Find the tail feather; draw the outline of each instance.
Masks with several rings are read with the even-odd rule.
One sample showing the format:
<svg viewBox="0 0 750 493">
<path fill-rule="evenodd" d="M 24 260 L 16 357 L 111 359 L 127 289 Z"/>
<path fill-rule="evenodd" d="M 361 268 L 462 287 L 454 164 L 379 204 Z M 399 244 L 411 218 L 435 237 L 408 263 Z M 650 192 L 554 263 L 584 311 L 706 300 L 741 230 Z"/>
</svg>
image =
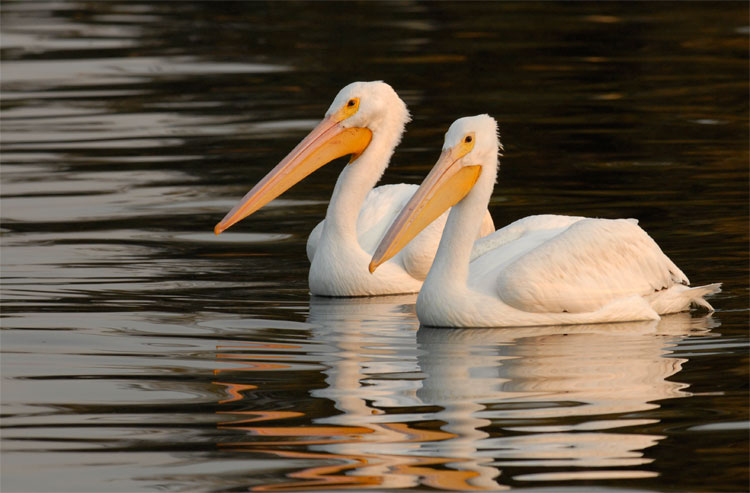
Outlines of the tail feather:
<svg viewBox="0 0 750 493">
<path fill-rule="evenodd" d="M 715 310 L 703 297 L 720 292 L 721 283 L 716 283 L 708 285 L 695 287 L 690 287 L 680 284 L 673 285 L 670 289 L 658 291 L 645 297 L 655 311 L 660 314 L 675 313 L 688 310 L 693 305 L 704 309 L 711 313 Z"/>
<path fill-rule="evenodd" d="M 713 307 L 704 299 L 705 296 L 712 295 L 721 292 L 721 283 L 716 283 L 712 284 L 688 289 L 691 297 L 690 302 L 698 307 L 701 307 L 705 309 L 710 313 L 715 311 Z"/>
</svg>

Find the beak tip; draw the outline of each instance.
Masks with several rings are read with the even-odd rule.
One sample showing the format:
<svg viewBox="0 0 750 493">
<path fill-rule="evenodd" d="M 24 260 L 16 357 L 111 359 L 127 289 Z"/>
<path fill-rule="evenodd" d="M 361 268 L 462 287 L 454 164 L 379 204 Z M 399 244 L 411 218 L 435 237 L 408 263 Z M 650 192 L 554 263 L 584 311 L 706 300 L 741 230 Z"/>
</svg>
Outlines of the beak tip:
<svg viewBox="0 0 750 493">
<path fill-rule="evenodd" d="M 372 274 L 373 274 L 375 270 L 378 266 L 374 260 L 369 263 L 368 269 L 371 275 Z"/>
<path fill-rule="evenodd" d="M 214 228 L 214 234 L 217 235 L 221 234 L 224 230 L 219 223 Z"/>
</svg>

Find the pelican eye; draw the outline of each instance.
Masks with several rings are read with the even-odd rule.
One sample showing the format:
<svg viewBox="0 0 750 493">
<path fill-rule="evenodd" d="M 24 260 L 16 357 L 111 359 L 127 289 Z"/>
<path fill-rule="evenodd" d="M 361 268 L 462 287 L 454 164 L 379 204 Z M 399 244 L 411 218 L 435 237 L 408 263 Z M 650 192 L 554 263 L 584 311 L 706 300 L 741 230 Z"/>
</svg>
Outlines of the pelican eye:
<svg viewBox="0 0 750 493">
<path fill-rule="evenodd" d="M 472 140 L 472 136 L 468 135 L 464 138 L 464 142 L 467 143 L 471 143 L 473 139 Z"/>
<path fill-rule="evenodd" d="M 350 99 L 342 106 L 340 108 L 334 117 L 336 121 L 340 122 L 352 116 L 358 112 L 360 100 L 357 96 Z"/>
</svg>

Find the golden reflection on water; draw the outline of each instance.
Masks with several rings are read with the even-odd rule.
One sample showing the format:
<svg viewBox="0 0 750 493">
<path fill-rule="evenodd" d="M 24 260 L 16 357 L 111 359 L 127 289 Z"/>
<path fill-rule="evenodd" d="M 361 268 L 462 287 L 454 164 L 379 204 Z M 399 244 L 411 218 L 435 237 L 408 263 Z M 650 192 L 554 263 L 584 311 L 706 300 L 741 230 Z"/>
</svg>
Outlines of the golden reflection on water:
<svg viewBox="0 0 750 493">
<path fill-rule="evenodd" d="M 567 481 L 591 479 L 644 478 L 658 475 L 647 467 L 653 460 L 643 452 L 666 437 L 642 430 L 660 421 L 632 414 L 657 408 L 659 400 L 689 396 L 686 384 L 670 379 L 680 371 L 685 359 L 671 357 L 671 347 L 685 337 L 706 334 L 713 323 L 712 318 L 695 319 L 684 313 L 655 322 L 504 329 L 420 329 L 413 313 L 414 296 L 348 300 L 311 298 L 309 320 L 314 341 L 323 341 L 329 366 L 324 371 L 326 387 L 310 391 L 313 399 L 328 399 L 340 413 L 323 416 L 307 416 L 305 424 L 284 426 L 285 419 L 306 417 L 298 411 L 220 411 L 239 418 L 220 422 L 218 428 L 246 433 L 249 439 L 219 444 L 224 451 L 266 453 L 279 457 L 321 463 L 286 474 L 289 481 L 255 486 L 253 490 L 278 490 L 358 488 L 404 488 L 422 486 L 459 491 L 505 489 L 503 473 L 517 481 Z M 290 353 L 274 355 L 255 353 L 271 346 L 262 342 L 220 347 L 248 352 L 216 355 L 241 364 L 240 371 L 266 371 L 289 370 Z M 256 388 L 255 384 L 214 382 L 225 387 L 229 397 L 219 403 L 242 402 L 242 391 Z"/>
</svg>

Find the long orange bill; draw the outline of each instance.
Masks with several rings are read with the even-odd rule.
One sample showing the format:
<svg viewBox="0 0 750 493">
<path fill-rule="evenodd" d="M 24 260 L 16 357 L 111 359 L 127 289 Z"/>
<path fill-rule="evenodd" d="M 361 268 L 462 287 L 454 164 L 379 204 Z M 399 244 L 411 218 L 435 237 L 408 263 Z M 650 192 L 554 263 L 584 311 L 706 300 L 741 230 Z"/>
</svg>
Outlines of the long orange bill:
<svg viewBox="0 0 750 493">
<path fill-rule="evenodd" d="M 368 128 L 345 128 L 332 117 L 327 117 L 315 128 L 276 166 L 247 193 L 241 200 L 214 228 L 214 232 L 218 235 L 234 224 L 253 213 L 319 168 L 335 159 L 350 154 L 359 155 L 368 147 L 373 134 Z"/>
<path fill-rule="evenodd" d="M 394 221 L 378 246 L 369 265 L 369 269 L 371 273 L 380 265 L 394 256 L 410 241 L 434 220 L 468 194 L 476 182 L 481 172 L 481 166 L 477 165 L 469 166 L 462 166 L 457 162 L 463 154 L 459 152 L 454 147 L 443 151 L 437 162 L 416 192 Z"/>
</svg>

